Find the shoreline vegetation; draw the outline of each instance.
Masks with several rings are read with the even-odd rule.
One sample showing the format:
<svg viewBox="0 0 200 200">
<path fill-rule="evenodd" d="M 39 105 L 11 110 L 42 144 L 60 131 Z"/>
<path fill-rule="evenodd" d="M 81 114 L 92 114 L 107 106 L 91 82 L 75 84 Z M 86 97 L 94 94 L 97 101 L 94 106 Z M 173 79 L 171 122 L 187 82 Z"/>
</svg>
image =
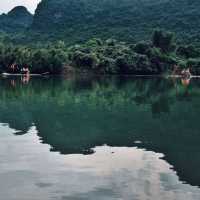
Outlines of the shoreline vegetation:
<svg viewBox="0 0 200 200">
<path fill-rule="evenodd" d="M 52 75 L 61 74 L 68 74 L 77 72 L 82 73 L 107 74 L 112 75 L 116 74 L 127 75 L 156 75 L 171 74 L 176 64 L 181 69 L 189 68 L 193 76 L 194 75 L 200 75 L 200 49 L 192 45 L 185 45 L 177 44 L 173 33 L 160 30 L 155 30 L 150 41 L 143 41 L 133 44 L 117 41 L 113 39 L 103 40 L 94 38 L 83 44 L 75 45 L 68 47 L 63 41 L 59 41 L 53 44 L 49 44 L 44 47 L 30 46 L 21 46 L 10 44 L 0 43 L 0 73 L 5 73 L 16 74 L 21 72 L 24 67 L 29 68 L 30 73 L 37 74 L 47 73 Z"/>
</svg>

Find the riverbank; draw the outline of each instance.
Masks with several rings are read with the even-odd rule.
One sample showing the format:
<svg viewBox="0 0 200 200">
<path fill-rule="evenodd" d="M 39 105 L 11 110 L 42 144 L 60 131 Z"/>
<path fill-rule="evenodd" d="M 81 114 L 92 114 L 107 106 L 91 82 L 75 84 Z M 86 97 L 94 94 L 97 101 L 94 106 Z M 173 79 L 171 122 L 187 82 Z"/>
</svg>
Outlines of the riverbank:
<svg viewBox="0 0 200 200">
<path fill-rule="evenodd" d="M 64 42 L 60 41 L 54 44 L 50 44 L 45 47 L 33 47 L 8 45 L 0 44 L 0 73 L 19 74 L 21 70 L 25 66 L 29 68 L 31 74 L 40 74 L 47 73 L 51 75 L 66 74 L 77 73 L 108 74 L 112 75 L 116 74 L 121 75 L 154 75 L 171 74 L 176 64 L 181 69 L 190 68 L 191 73 L 194 75 L 200 75 L 200 49 L 193 46 L 184 46 L 176 43 L 174 34 L 167 32 L 159 31 L 155 31 L 150 41 L 143 41 L 133 44 L 129 44 L 111 39 L 106 40 L 104 41 L 100 39 L 92 39 L 85 43 L 68 47 Z"/>
<path fill-rule="evenodd" d="M 104 41 L 97 39 L 93 39 L 82 45 L 75 45 L 69 49 L 69 60 L 71 65 L 75 68 L 80 70 L 84 70 L 91 71 L 98 74 L 122 74 L 145 75 L 150 75 L 171 74 L 174 69 L 174 66 L 177 65 L 180 70 L 187 68 L 190 68 L 191 73 L 194 75 L 200 75 L 200 53 L 199 49 L 192 46 L 183 46 L 176 43 L 173 33 L 164 32 L 160 31 L 155 31 L 152 37 L 151 41 L 141 42 L 134 44 L 128 44 L 111 39 Z"/>
</svg>

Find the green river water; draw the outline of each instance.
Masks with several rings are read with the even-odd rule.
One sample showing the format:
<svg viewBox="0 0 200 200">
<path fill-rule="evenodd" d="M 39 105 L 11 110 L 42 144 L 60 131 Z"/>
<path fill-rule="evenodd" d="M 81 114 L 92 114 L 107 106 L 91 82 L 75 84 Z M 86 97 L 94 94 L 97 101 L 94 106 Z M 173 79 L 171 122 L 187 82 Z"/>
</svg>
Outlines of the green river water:
<svg viewBox="0 0 200 200">
<path fill-rule="evenodd" d="M 184 200 L 200 200 L 200 174 L 199 170 L 200 164 L 200 80 L 194 79 L 189 81 L 154 78 L 116 77 L 106 77 L 42 78 L 37 77 L 28 79 L 9 77 L 0 79 L 0 199 L 5 200 Z"/>
</svg>

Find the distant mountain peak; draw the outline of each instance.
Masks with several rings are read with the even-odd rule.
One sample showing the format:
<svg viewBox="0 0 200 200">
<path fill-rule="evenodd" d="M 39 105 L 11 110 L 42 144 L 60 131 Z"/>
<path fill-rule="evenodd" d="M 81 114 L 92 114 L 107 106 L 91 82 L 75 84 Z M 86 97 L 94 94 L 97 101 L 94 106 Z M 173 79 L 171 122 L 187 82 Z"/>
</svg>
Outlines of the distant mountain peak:
<svg viewBox="0 0 200 200">
<path fill-rule="evenodd" d="M 28 10 L 26 7 L 22 6 L 18 6 L 14 7 L 11 11 L 9 11 L 7 15 L 11 17 L 13 16 L 14 17 L 28 16 L 32 16 L 32 15 Z"/>
<path fill-rule="evenodd" d="M 18 6 L 14 8 L 6 14 L 4 14 L 0 15 L 0 31 L 13 33 L 14 32 L 18 32 L 23 31 L 31 25 L 33 19 L 33 15 L 28 11 L 26 7 L 22 6 Z"/>
</svg>

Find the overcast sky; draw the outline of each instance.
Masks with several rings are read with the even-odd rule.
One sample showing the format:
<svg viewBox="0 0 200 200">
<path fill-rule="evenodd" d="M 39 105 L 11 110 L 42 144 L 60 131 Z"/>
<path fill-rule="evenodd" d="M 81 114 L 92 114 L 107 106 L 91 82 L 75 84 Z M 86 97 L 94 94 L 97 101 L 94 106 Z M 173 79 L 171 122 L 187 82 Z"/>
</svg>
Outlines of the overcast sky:
<svg viewBox="0 0 200 200">
<path fill-rule="evenodd" d="M 35 10 L 37 5 L 41 0 L 0 0 L 0 13 L 6 13 L 16 6 L 22 5 L 27 7 L 30 12 L 34 13 Z"/>
</svg>

